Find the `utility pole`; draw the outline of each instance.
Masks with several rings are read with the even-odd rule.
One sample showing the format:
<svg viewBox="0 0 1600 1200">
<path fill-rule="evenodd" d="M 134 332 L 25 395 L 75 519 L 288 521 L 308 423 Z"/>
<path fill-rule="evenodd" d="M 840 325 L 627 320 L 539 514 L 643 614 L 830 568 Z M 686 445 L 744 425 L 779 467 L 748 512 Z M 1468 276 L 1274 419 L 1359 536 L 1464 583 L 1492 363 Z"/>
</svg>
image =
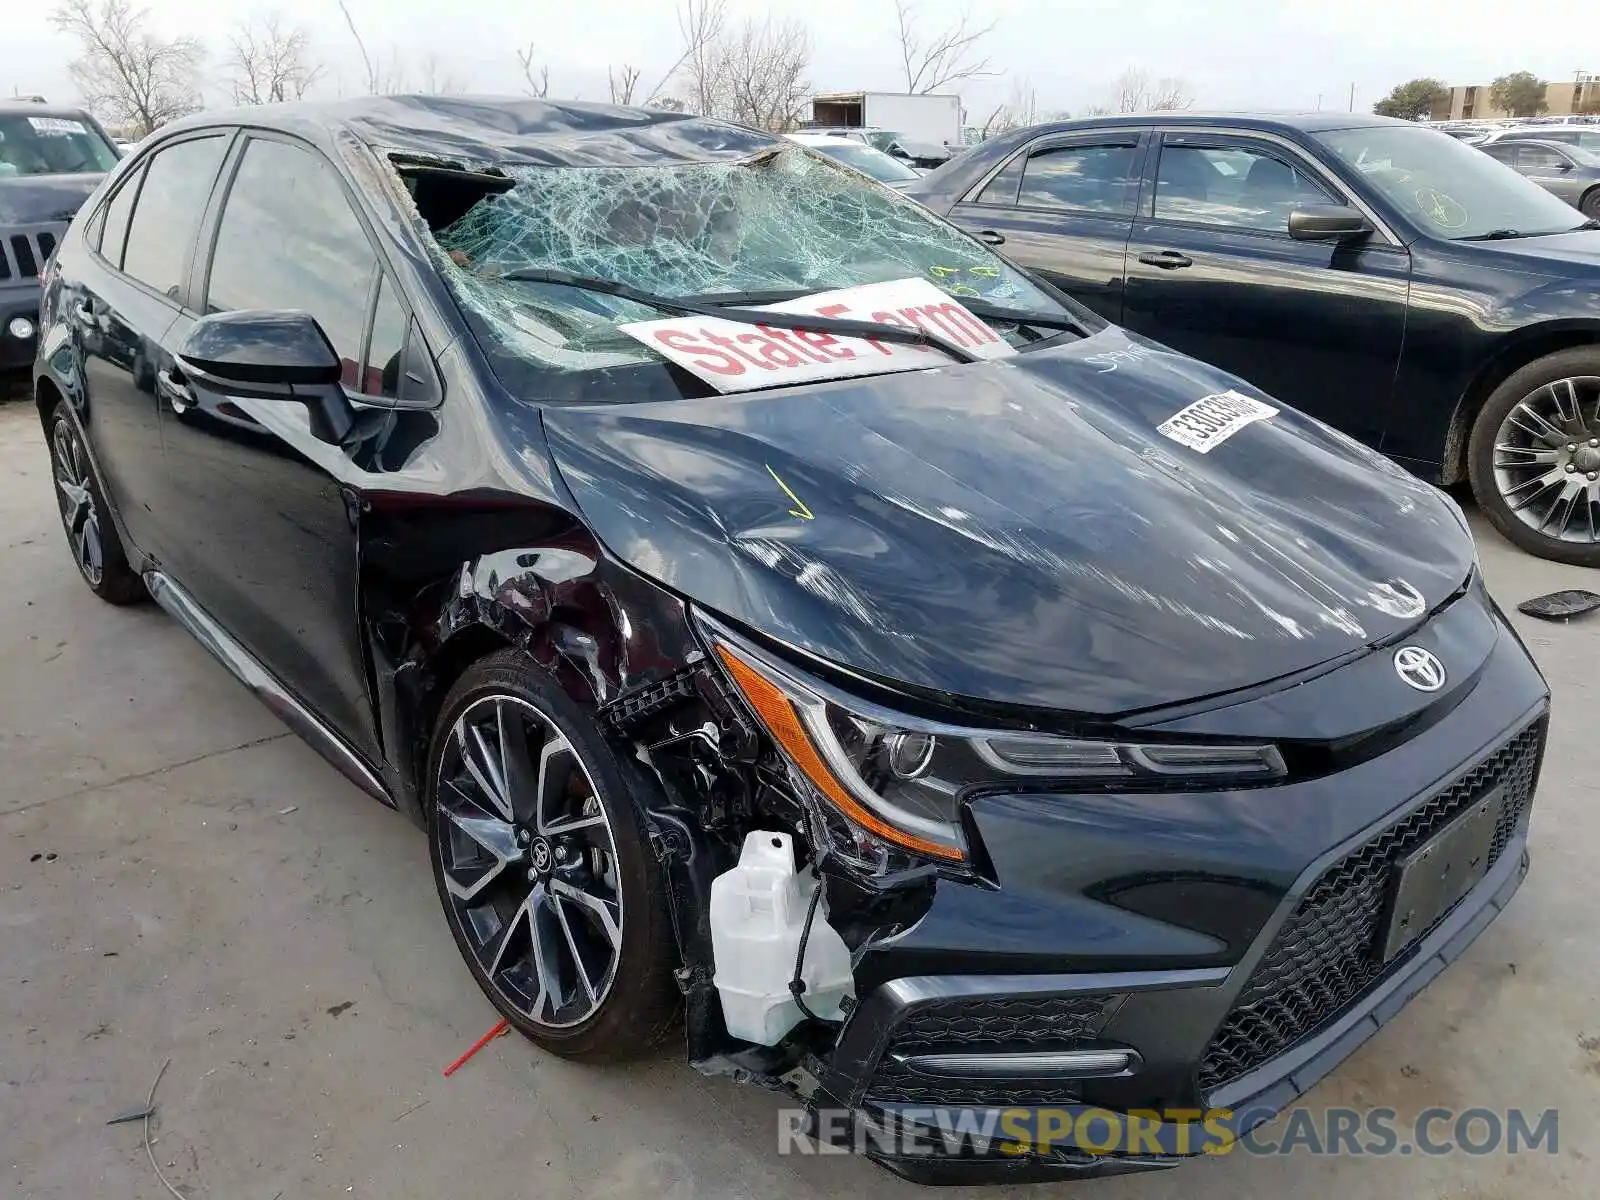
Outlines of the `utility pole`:
<svg viewBox="0 0 1600 1200">
<path fill-rule="evenodd" d="M 1352 82 L 1350 89 L 1349 111 L 1353 113 L 1354 111 L 1356 90 L 1356 83 Z"/>
</svg>

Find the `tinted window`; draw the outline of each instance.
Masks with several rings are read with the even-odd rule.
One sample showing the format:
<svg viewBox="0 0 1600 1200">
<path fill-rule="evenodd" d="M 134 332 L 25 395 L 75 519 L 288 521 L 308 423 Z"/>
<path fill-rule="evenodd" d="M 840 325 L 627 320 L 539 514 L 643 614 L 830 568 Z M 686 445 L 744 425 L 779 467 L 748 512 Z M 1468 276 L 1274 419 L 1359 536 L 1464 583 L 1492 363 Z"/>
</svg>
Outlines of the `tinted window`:
<svg viewBox="0 0 1600 1200">
<path fill-rule="evenodd" d="M 331 165 L 309 150 L 280 142 L 258 139 L 250 141 L 226 199 L 210 270 L 206 307 L 208 312 L 248 309 L 287 309 L 307 312 L 316 318 L 343 361 L 345 386 L 357 388 L 368 297 L 376 256 L 352 209 Z"/>
<path fill-rule="evenodd" d="M 122 270 L 174 299 L 179 297 L 186 259 L 227 141 L 218 136 L 185 141 L 161 150 L 150 159 L 128 232 Z"/>
<path fill-rule="evenodd" d="M 385 276 L 381 280 L 361 391 L 368 394 L 392 398 L 397 397 L 408 324 L 407 314 L 399 303 L 390 280 Z"/>
<path fill-rule="evenodd" d="M 1028 207 L 1073 209 L 1117 213 L 1132 213 L 1138 188 L 1133 173 L 1136 149 L 1131 146 L 1079 146 L 1044 150 L 1029 156 L 1023 175 L 1019 204 Z"/>
<path fill-rule="evenodd" d="M 1286 231 L 1288 215 L 1298 206 L 1339 203 L 1301 168 L 1262 149 L 1239 147 L 1166 146 L 1161 150 L 1153 214 L 1158 218 L 1260 230 Z"/>
<path fill-rule="evenodd" d="M 1491 144 L 1482 148 L 1492 157 L 1507 164 L 1514 164 L 1516 160 L 1516 146 L 1512 144 Z"/>
<path fill-rule="evenodd" d="M 137 192 L 142 171 L 136 168 L 122 184 L 116 193 L 102 210 L 103 218 L 98 246 L 101 253 L 112 265 L 120 268 L 129 219 Z"/>
</svg>

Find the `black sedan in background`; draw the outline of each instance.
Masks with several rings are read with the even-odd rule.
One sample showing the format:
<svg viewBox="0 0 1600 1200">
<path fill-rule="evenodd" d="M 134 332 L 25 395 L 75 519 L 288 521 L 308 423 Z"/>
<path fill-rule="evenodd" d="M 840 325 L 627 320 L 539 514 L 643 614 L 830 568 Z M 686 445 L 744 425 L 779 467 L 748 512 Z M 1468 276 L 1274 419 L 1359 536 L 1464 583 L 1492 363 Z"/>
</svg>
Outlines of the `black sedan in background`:
<svg viewBox="0 0 1600 1200">
<path fill-rule="evenodd" d="M 1231 1107 L 1248 1128 L 1310 1087 L 1461 953 L 1518 888 L 1547 719 L 1547 686 L 1484 589 L 1467 524 L 1450 498 L 1355 442 L 1212 367 L 1115 328 L 897 193 L 783 138 L 683 114 L 527 100 L 391 97 L 202 114 L 161 129 L 113 174 L 69 232 L 46 275 L 36 392 L 67 540 L 87 586 L 113 604 L 151 596 L 355 783 L 425 827 L 439 902 L 472 978 L 510 1023 L 548 1051 L 589 1062 L 641 1054 L 681 1023 L 696 1067 L 794 1089 L 812 1108 L 882 1122 L 935 1104 L 1000 1109 Z M 897 1140 L 866 1147 L 895 1171 L 941 1181 L 1067 1177 L 1173 1164 L 1141 1142 L 1104 1156 L 1008 1137 L 1006 1149 L 938 1159 Z"/>
<path fill-rule="evenodd" d="M 1538 556 L 1600 567 L 1600 221 L 1586 218 L 1485 154 L 1434 130 L 1407 122 L 1341 114 L 1271 117 L 1159 113 L 1037 126 L 994 139 L 908 188 L 907 192 L 1120 325 L 1232 372 L 1376 448 L 1429 480 L 1450 484 L 1469 478 L 1481 508 L 1510 539 Z"/>
<path fill-rule="evenodd" d="M 1531 133 L 1526 139 L 1503 139 L 1478 147 L 1485 153 L 1510 167 L 1591 218 L 1600 219 L 1600 155 L 1580 147 L 1542 139 Z"/>
</svg>

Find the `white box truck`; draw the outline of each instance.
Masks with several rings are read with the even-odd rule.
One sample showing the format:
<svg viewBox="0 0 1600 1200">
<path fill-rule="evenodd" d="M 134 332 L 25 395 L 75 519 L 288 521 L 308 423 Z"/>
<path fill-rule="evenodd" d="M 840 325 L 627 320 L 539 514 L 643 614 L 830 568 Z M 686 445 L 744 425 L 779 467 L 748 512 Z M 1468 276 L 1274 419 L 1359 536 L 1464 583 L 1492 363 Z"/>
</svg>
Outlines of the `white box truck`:
<svg viewBox="0 0 1600 1200">
<path fill-rule="evenodd" d="M 812 101 L 812 126 L 877 129 L 898 133 L 910 141 L 955 149 L 962 147 L 962 106 L 959 96 L 942 94 L 913 94 L 878 92 L 841 92 L 816 95 Z"/>
</svg>

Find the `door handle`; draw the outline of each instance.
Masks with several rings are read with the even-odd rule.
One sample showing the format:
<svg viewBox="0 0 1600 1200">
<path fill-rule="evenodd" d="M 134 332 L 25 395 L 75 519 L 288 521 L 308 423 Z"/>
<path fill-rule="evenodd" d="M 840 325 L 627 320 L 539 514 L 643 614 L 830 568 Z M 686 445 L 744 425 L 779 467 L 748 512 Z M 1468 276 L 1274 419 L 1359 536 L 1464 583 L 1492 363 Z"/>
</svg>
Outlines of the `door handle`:
<svg viewBox="0 0 1600 1200">
<path fill-rule="evenodd" d="M 975 235 L 978 239 L 990 245 L 997 246 L 1005 244 L 1006 239 L 1004 235 L 992 229 L 986 229 L 977 232 Z"/>
<path fill-rule="evenodd" d="M 81 301 L 74 307 L 74 315 L 79 323 L 86 325 L 95 325 L 96 319 L 91 304 Z"/>
<path fill-rule="evenodd" d="M 176 414 L 181 415 L 194 406 L 195 402 L 194 395 L 180 374 L 175 374 L 170 368 L 162 368 L 157 373 L 157 389 Z"/>
<path fill-rule="evenodd" d="M 1145 253 L 1138 256 L 1138 261 L 1143 264 L 1166 270 L 1171 270 L 1189 267 L 1193 264 L 1193 260 L 1180 252 L 1169 250 Z"/>
</svg>

